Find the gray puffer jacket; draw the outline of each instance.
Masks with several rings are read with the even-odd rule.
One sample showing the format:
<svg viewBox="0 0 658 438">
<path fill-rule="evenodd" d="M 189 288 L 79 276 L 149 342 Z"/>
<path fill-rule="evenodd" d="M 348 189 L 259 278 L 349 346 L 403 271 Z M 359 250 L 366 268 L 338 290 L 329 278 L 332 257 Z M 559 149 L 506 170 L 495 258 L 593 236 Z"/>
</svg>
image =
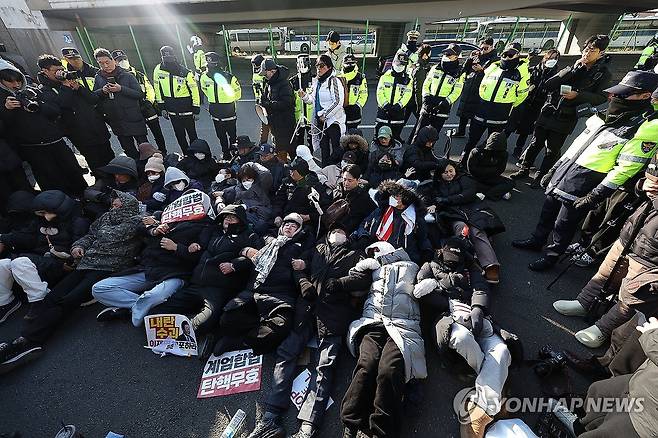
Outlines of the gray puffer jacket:
<svg viewBox="0 0 658 438">
<path fill-rule="evenodd" d="M 348 345 L 351 352 L 355 357 L 358 350 L 357 341 L 360 331 L 374 324 L 381 323 L 404 356 L 406 380 L 427 378 L 424 342 L 421 333 L 419 303 L 413 295 L 415 279 L 420 267 L 412 261 L 403 249 L 392 249 L 391 245 L 385 242 L 377 242 L 367 248 L 379 247 L 384 248 L 379 253 L 384 255 L 362 260 L 350 271 L 349 275 L 338 280 L 345 290 L 361 288 L 363 280 L 369 278 L 371 282 L 370 289 L 361 318 L 353 322 L 348 329 Z M 391 249 L 384 249 L 387 245 Z"/>
<path fill-rule="evenodd" d="M 139 252 L 141 241 L 137 235 L 137 231 L 142 219 L 139 213 L 139 204 L 136 198 L 129 194 L 115 190 L 116 196 L 121 200 L 122 206 L 116 209 L 112 209 L 101 215 L 90 227 L 88 234 L 73 243 L 72 248 L 78 247 L 84 249 L 84 254 L 76 269 L 96 270 L 116 272 L 131 267 L 135 262 L 134 258 Z"/>
<path fill-rule="evenodd" d="M 253 212 L 260 219 L 265 221 L 269 219 L 272 212 L 271 201 L 269 197 L 269 193 L 272 185 L 272 176 L 270 170 L 260 164 L 252 162 L 242 164 L 241 168 L 250 167 L 255 171 L 256 177 L 253 184 L 249 189 L 245 189 L 243 185 L 239 183 L 232 187 L 226 189 L 223 194 L 223 198 L 226 204 L 244 204 L 248 212 Z"/>
</svg>

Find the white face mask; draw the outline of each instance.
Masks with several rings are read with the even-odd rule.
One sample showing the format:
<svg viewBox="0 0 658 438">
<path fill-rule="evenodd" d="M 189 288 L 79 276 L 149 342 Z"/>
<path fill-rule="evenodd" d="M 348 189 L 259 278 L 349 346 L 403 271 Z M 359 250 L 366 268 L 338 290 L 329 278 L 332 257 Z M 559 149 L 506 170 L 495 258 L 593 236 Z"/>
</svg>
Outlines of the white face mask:
<svg viewBox="0 0 658 438">
<path fill-rule="evenodd" d="M 249 180 L 247 181 L 243 181 L 242 184 L 245 189 L 248 190 L 252 187 L 253 183 L 253 181 Z"/>
<path fill-rule="evenodd" d="M 394 197 L 390 196 L 389 199 L 389 205 L 393 207 L 397 207 L 398 205 L 398 200 Z"/>
<path fill-rule="evenodd" d="M 204 153 L 194 153 L 194 156 L 199 160 L 203 160 L 205 158 L 206 154 Z"/>
<path fill-rule="evenodd" d="M 342 162 L 341 160 L 340 168 L 342 169 L 349 164 L 348 162 L 343 160 Z"/>
<path fill-rule="evenodd" d="M 404 71 L 405 70 L 405 66 L 403 64 L 397 63 L 393 63 L 392 66 L 393 70 L 398 73 L 400 73 Z"/>
<path fill-rule="evenodd" d="M 160 176 L 158 175 L 148 175 L 147 178 L 149 182 L 153 182 L 160 178 Z"/>
<path fill-rule="evenodd" d="M 175 190 L 180 191 L 184 190 L 187 185 L 188 184 L 184 181 L 180 181 L 172 186 Z"/>
<path fill-rule="evenodd" d="M 215 181 L 218 183 L 220 183 L 227 179 L 227 175 L 224 173 L 218 173 L 216 177 L 215 176 Z"/>
<path fill-rule="evenodd" d="M 344 244 L 347 240 L 347 236 L 343 233 L 333 232 L 328 237 L 328 243 L 336 245 L 340 245 Z"/>
<path fill-rule="evenodd" d="M 122 60 L 117 63 L 122 69 L 128 70 L 130 67 L 129 61 L 126 59 L 124 60 Z"/>
<path fill-rule="evenodd" d="M 556 66 L 558 61 L 556 60 L 558 59 L 550 59 L 545 62 L 545 66 L 548 68 L 552 68 Z"/>
</svg>

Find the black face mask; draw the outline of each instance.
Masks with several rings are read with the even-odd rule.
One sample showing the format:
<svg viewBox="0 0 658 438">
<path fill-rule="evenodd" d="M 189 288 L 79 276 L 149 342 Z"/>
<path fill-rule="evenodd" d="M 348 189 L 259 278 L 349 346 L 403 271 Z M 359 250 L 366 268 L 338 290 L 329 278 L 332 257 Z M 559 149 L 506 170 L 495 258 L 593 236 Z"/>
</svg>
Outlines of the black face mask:
<svg viewBox="0 0 658 438">
<path fill-rule="evenodd" d="M 385 170 L 389 170 L 393 168 L 393 164 L 392 163 L 388 163 L 380 162 L 378 164 L 380 168 L 381 169 L 387 171 Z"/>
<path fill-rule="evenodd" d="M 235 235 L 239 234 L 241 228 L 241 224 L 239 223 L 232 223 L 227 226 L 227 227 L 225 231 L 225 234 L 230 235 Z"/>
<path fill-rule="evenodd" d="M 500 63 L 501 68 L 504 70 L 510 70 L 516 68 L 519 64 L 519 59 L 517 58 L 514 58 L 510 59 L 502 59 Z"/>
<path fill-rule="evenodd" d="M 355 70 L 355 65 L 345 65 L 343 68 L 343 72 L 345 73 L 349 73 Z"/>
<path fill-rule="evenodd" d="M 610 98 L 609 106 L 607 112 L 607 116 L 617 116 L 627 112 L 640 112 L 644 110 L 649 108 L 649 100 L 628 100 L 624 98 L 616 96 Z"/>
<path fill-rule="evenodd" d="M 409 51 L 415 52 L 418 46 L 417 45 L 417 41 L 408 41 L 406 45 Z"/>
<path fill-rule="evenodd" d="M 441 61 L 441 67 L 444 72 L 450 73 L 456 71 L 459 67 L 459 63 L 458 59 L 453 61 Z"/>
</svg>

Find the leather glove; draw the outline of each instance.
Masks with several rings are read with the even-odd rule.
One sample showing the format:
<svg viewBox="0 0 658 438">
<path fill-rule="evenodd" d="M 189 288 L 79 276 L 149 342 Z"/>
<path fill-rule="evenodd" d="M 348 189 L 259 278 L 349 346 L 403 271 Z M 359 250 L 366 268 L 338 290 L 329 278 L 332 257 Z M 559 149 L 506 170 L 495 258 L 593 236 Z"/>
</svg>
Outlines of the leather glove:
<svg viewBox="0 0 658 438">
<path fill-rule="evenodd" d="M 166 119 L 169 119 L 169 115 L 167 110 L 162 110 L 161 112 L 161 116 Z"/>
<path fill-rule="evenodd" d="M 392 108 L 391 107 L 390 103 L 387 103 L 383 105 L 382 110 L 387 111 L 388 111 Z"/>
<path fill-rule="evenodd" d="M 471 319 L 472 332 L 475 337 L 479 336 L 483 328 L 484 314 L 482 308 L 478 306 L 474 306 L 471 311 L 470 319 Z"/>
<path fill-rule="evenodd" d="M 576 199 L 573 203 L 574 208 L 578 210 L 592 210 L 597 207 L 600 201 L 599 197 L 591 193 Z"/>
<path fill-rule="evenodd" d="M 540 181 L 540 186 L 544 189 L 546 189 L 552 177 L 552 173 L 551 175 L 550 173 L 543 176 Z"/>
</svg>

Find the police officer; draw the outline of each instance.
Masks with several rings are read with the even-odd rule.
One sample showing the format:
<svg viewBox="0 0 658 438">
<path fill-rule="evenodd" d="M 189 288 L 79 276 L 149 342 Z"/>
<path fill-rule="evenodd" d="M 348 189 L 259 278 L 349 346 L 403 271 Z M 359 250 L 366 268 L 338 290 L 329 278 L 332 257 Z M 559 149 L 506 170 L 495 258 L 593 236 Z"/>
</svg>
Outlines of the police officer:
<svg viewBox="0 0 658 438">
<path fill-rule="evenodd" d="M 186 154 L 189 146 L 188 137 L 190 142 L 197 139 L 195 124 L 200 111 L 200 97 L 197 83 L 192 72 L 178 62 L 174 49 L 170 46 L 163 46 L 160 50 L 162 62 L 156 66 L 153 73 L 156 101 L 162 109 L 162 115 L 166 118 L 170 118 L 177 141 L 183 153 Z"/>
<path fill-rule="evenodd" d="M 353 54 L 346 54 L 343 59 L 342 70 L 338 76 L 345 79 L 346 84 L 348 91 L 348 101 L 345 107 L 346 119 L 346 127 L 348 130 L 352 128 L 357 128 L 361 122 L 362 114 L 362 110 L 366 103 L 368 98 L 368 91 L 366 78 L 365 74 L 359 72 L 358 64 L 356 58 Z"/>
<path fill-rule="evenodd" d="M 401 133 L 404 126 L 405 108 L 409 103 L 413 95 L 413 81 L 406 71 L 408 64 L 408 55 L 403 51 L 398 51 L 394 57 L 391 69 L 387 71 L 380 77 L 377 88 L 377 98 L 378 108 L 376 120 L 375 132 L 379 132 L 379 128 L 383 125 L 387 125 L 391 127 L 395 139 L 401 141 Z"/>
<path fill-rule="evenodd" d="M 462 73 L 459 64 L 459 55 L 462 49 L 456 44 L 450 44 L 444 51 L 440 63 L 432 67 L 426 77 L 422 87 L 423 103 L 421 109 L 419 120 L 416 126 L 415 137 L 420 129 L 428 125 L 432 125 L 439 133 L 449 115 L 452 105 L 460 96 L 463 86 L 465 73 Z"/>
<path fill-rule="evenodd" d="M 416 97 L 417 87 L 422 87 L 424 76 L 418 84 L 416 81 L 416 74 L 419 73 L 422 77 L 422 69 L 420 69 L 420 49 L 419 44 L 420 32 L 415 29 L 407 32 L 407 41 L 401 45 L 400 49 L 406 53 L 409 59 L 407 70 L 408 75 L 412 78 L 414 86 L 414 96 L 406 107 L 405 110 L 405 126 L 412 113 L 418 120 L 420 107 L 417 104 L 415 97 Z M 425 63 L 426 69 L 424 73 L 426 74 L 429 69 L 428 62 Z M 410 137 L 413 136 L 413 129 Z"/>
<path fill-rule="evenodd" d="M 98 71 L 98 69 L 83 61 L 83 60 L 79 53 L 78 49 L 70 47 L 62 48 L 61 52 L 64 59 L 62 63 L 67 71 L 77 72 L 78 76 L 77 81 L 91 93 L 94 89 L 94 79 Z"/>
<path fill-rule="evenodd" d="M 658 33 L 656 33 L 649 43 L 643 50 L 639 59 L 635 66 L 635 69 L 648 71 L 652 71 L 655 67 L 658 62 Z"/>
<path fill-rule="evenodd" d="M 607 112 L 604 117 L 597 114 L 587 119 L 586 128 L 573 142 L 568 150 L 542 179 L 542 186 L 546 187 L 546 197 L 538 223 L 531 237 L 527 239 L 513 241 L 512 245 L 517 248 L 539 251 L 547 241 L 549 234 L 553 232 L 552 243 L 545 248 L 543 256 L 529 265 L 530 270 L 541 271 L 546 270 L 553 266 L 566 249 L 587 212 L 606 199 L 629 179 L 642 170 L 655 154 L 658 137 L 658 116 L 650 105 L 651 92 L 658 87 L 658 74 L 640 71 L 630 71 L 619 84 L 603 91 L 612 94 Z"/>
<path fill-rule="evenodd" d="M 220 56 L 215 52 L 206 52 L 205 57 L 207 67 L 207 71 L 202 74 L 200 78 L 200 86 L 203 93 L 207 99 L 209 106 L 209 112 L 213 121 L 214 127 L 221 146 L 224 159 L 230 159 L 229 146 L 235 142 L 237 137 L 236 128 L 237 115 L 236 114 L 236 103 L 241 97 L 241 87 L 236 76 L 220 68 L 219 64 L 220 60 Z"/>
<path fill-rule="evenodd" d="M 252 71 L 252 87 L 254 94 L 255 101 L 259 104 L 265 85 L 265 77 L 260 74 L 260 67 L 265 58 L 262 54 L 256 54 L 251 57 Z M 270 131 L 270 126 L 261 122 L 260 135 L 260 143 L 267 143 Z"/>
<path fill-rule="evenodd" d="M 191 51 L 193 55 L 193 60 L 195 68 L 195 79 L 199 80 L 202 74 L 206 72 L 208 67 L 207 62 L 206 55 L 203 49 L 203 43 L 200 37 L 196 35 L 190 36 L 190 45 Z"/>
<path fill-rule="evenodd" d="M 117 49 L 112 52 L 113 58 L 121 68 L 133 74 L 136 78 L 146 97 L 140 101 L 141 112 L 149 129 L 154 137 L 159 150 L 165 155 L 167 154 L 166 144 L 159 121 L 160 112 L 155 101 L 155 92 L 153 87 L 147 76 L 130 64 L 129 60 L 126 54 L 123 50 Z"/>
<path fill-rule="evenodd" d="M 513 108 L 523 103 L 529 92 L 529 73 L 527 60 L 520 59 L 520 53 L 521 47 L 519 43 L 511 43 L 501 55 L 501 59 L 492 63 L 485 71 L 479 89 L 480 102 L 471 122 L 469 130 L 469 137 L 462 155 L 462 165 L 464 166 L 470 152 L 479 141 L 485 131 L 489 129 L 489 135 L 493 132 L 499 132 L 503 131 Z"/>
<path fill-rule="evenodd" d="M 310 66 L 310 56 L 306 53 L 297 54 L 297 73 L 289 79 L 295 96 L 295 118 L 297 125 L 297 132 L 294 145 L 311 144 L 311 138 L 310 127 L 313 114 L 313 105 L 305 103 L 298 93 L 299 90 L 303 90 L 306 93 L 310 93 L 312 86 L 312 76 Z"/>
<path fill-rule="evenodd" d="M 331 58 L 335 71 L 341 71 L 342 67 L 343 58 L 346 52 L 346 48 L 341 44 L 341 39 L 340 35 L 337 31 L 333 30 L 328 33 L 326 41 L 327 41 L 328 49 L 325 53 Z"/>
</svg>

